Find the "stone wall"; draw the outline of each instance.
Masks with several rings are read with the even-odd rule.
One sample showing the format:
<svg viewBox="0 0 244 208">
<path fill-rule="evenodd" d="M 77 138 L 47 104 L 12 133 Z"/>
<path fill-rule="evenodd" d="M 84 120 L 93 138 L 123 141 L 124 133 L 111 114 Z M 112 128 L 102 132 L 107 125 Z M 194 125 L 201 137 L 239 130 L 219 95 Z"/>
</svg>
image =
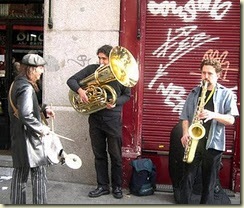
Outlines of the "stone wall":
<svg viewBox="0 0 244 208">
<path fill-rule="evenodd" d="M 78 182 L 86 184 L 96 184 L 96 178 L 94 164 L 94 158 L 91 147 L 89 138 L 87 117 L 76 112 L 71 106 L 68 97 L 69 89 L 66 82 L 69 77 L 89 64 L 98 62 L 96 52 L 99 47 L 105 44 L 109 44 L 113 46 L 118 45 L 119 41 L 120 9 L 120 0 L 98 0 L 94 1 L 86 0 L 74 0 L 70 1 L 64 0 L 52 0 L 51 11 L 53 26 L 52 30 L 48 27 L 49 13 L 49 1 L 46 0 L 44 8 L 44 56 L 48 63 L 46 69 L 43 79 L 43 99 L 44 103 L 51 104 L 56 113 L 56 117 L 53 123 L 54 129 L 56 133 L 74 140 L 73 142 L 61 139 L 64 149 L 67 154 L 72 153 L 78 155 L 82 160 L 83 164 L 81 168 L 77 170 L 72 170 L 66 166 L 56 165 L 48 168 L 48 178 L 51 180 Z"/>
</svg>

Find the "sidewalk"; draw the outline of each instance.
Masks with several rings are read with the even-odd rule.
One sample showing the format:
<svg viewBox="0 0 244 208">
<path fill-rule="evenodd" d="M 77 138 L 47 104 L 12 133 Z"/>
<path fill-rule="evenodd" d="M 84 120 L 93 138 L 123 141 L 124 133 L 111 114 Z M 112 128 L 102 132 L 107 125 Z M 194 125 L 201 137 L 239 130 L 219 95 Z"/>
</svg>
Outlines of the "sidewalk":
<svg viewBox="0 0 244 208">
<path fill-rule="evenodd" d="M 94 190 L 95 186 L 81 184 L 75 183 L 59 182 L 55 181 L 49 181 L 47 186 L 48 198 L 48 204 L 78 205 L 92 204 L 95 205 L 107 204 L 114 205 L 112 204 L 129 205 L 145 205 L 149 204 L 152 205 L 158 205 L 175 204 L 173 193 L 169 191 L 156 191 L 154 195 L 141 197 L 130 195 L 128 190 L 126 189 L 123 190 L 124 196 L 122 199 L 115 199 L 112 194 L 106 195 L 96 198 L 90 198 L 87 196 L 89 191 Z M 9 170 L 4 170 L 4 168 L 0 168 L 1 175 L 0 178 L 0 203 L 6 205 L 10 203 L 9 198 L 10 194 L 11 176 L 9 176 Z M 32 204 L 31 197 L 31 190 L 30 179 L 27 185 L 27 204 Z M 232 204 L 240 204 L 240 194 L 235 194 L 230 197 Z"/>
<path fill-rule="evenodd" d="M 48 204 L 78 205 L 79 204 L 98 204 L 96 205 L 103 204 L 128 204 L 138 205 L 147 204 L 175 204 L 174 199 L 172 193 L 162 192 L 156 192 L 154 195 L 142 197 L 138 197 L 133 195 L 130 195 L 128 190 L 124 189 L 123 191 L 124 197 L 121 199 L 115 199 L 112 194 L 106 195 L 96 198 L 90 198 L 87 196 L 89 191 L 94 190 L 95 186 L 73 183 L 61 182 L 53 181 L 49 181 L 47 186 L 48 198 Z M 0 176 L 0 189 L 1 187 L 0 196 L 0 203 L 6 205 L 10 203 L 9 197 L 10 193 L 11 176 Z M 31 186 L 30 181 L 27 184 L 27 204 L 32 204 L 31 197 Z"/>
<path fill-rule="evenodd" d="M 174 199 L 172 188 L 168 186 L 158 185 L 157 190 L 154 194 L 155 195 L 139 197 L 129 194 L 129 190 L 125 189 L 123 191 L 124 197 L 121 199 L 115 199 L 112 194 L 106 195 L 96 198 L 88 198 L 88 192 L 96 188 L 95 186 L 76 183 L 63 182 L 57 181 L 48 181 L 47 188 L 48 204 L 55 205 L 87 205 L 85 204 L 94 205 L 100 205 L 104 204 L 117 205 L 115 204 L 124 205 L 137 205 L 141 207 L 141 205 L 164 205 L 169 204 L 177 206 Z M 9 159 L 1 155 L 0 158 L 0 204 L 10 205 L 10 192 L 12 172 L 12 168 L 5 165 L 5 160 L 7 164 Z M 230 191 L 227 192 L 231 200 L 231 204 L 240 205 L 240 194 L 238 193 L 236 194 Z M 30 179 L 27 184 L 27 204 L 32 204 L 31 183 L 30 185 Z"/>
</svg>

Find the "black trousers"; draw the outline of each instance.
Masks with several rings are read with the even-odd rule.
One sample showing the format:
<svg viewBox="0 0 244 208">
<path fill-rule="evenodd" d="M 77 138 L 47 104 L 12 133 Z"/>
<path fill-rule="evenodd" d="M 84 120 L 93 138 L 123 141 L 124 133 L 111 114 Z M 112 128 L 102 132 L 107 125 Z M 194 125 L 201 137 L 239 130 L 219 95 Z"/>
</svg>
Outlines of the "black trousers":
<svg viewBox="0 0 244 208">
<path fill-rule="evenodd" d="M 89 130 L 93 152 L 95 157 L 95 166 L 97 178 L 97 183 L 99 187 L 108 188 L 110 184 L 110 180 L 108 168 L 108 153 L 111 160 L 111 180 L 112 188 L 118 187 L 122 187 L 122 149 L 121 151 L 122 145 L 122 125 L 120 116 L 112 117 L 108 117 L 95 115 L 91 114 L 89 117 Z"/>
<path fill-rule="evenodd" d="M 201 165 L 202 177 L 202 191 L 200 204 L 214 204 L 214 189 L 217 182 L 223 152 L 214 149 L 210 149 L 206 150 L 205 148 L 206 144 L 206 138 L 202 138 L 198 143 L 197 149 L 195 155 L 193 162 L 189 164 L 185 163 L 185 169 L 183 177 L 181 183 L 181 204 L 191 204 L 191 197 L 193 189 L 193 185 L 200 165 Z"/>
<path fill-rule="evenodd" d="M 11 189 L 10 198 L 11 204 L 26 204 L 26 189 L 29 172 L 31 172 L 32 193 L 32 196 L 33 204 L 47 204 L 47 198 L 46 185 L 47 181 L 46 174 L 46 170 L 44 166 L 38 166 L 40 167 L 31 168 L 27 167 L 19 168 L 14 168 L 12 176 Z"/>
</svg>

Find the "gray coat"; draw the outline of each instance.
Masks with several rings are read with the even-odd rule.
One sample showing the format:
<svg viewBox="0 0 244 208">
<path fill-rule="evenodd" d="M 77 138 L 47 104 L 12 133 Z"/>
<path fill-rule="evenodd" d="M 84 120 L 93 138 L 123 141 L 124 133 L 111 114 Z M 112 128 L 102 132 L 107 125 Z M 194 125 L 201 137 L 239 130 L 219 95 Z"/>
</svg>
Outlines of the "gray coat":
<svg viewBox="0 0 244 208">
<path fill-rule="evenodd" d="M 36 94 L 34 89 L 31 83 L 24 76 L 20 76 L 15 79 L 12 89 L 11 94 L 11 98 L 14 105 L 18 110 L 18 118 L 14 116 L 14 112 L 9 101 L 9 110 L 10 124 L 11 146 L 13 165 L 14 168 L 23 167 L 35 167 L 47 164 L 47 160 L 45 156 L 44 151 L 43 144 L 40 138 L 42 131 L 47 127 L 42 123 L 41 116 L 40 108 Z"/>
</svg>

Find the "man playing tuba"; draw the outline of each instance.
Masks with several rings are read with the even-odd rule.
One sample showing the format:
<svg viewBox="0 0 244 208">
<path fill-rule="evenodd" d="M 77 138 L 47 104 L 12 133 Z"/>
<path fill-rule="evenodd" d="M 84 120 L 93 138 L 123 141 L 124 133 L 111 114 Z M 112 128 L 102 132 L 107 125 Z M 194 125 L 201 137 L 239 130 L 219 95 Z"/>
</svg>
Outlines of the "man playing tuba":
<svg viewBox="0 0 244 208">
<path fill-rule="evenodd" d="M 92 149 L 95 157 L 95 167 L 97 178 L 97 188 L 94 190 L 89 192 L 88 197 L 97 197 L 111 193 L 110 192 L 110 180 L 108 172 L 108 165 L 107 150 L 111 160 L 111 179 L 112 193 L 115 198 L 123 198 L 122 189 L 122 132 L 121 113 L 122 107 L 130 98 L 131 91 L 130 88 L 123 85 L 116 79 L 105 84 L 98 84 L 99 81 L 90 80 L 89 76 L 93 79 L 97 79 L 97 69 L 104 66 L 110 65 L 110 53 L 113 47 L 109 45 L 104 45 L 97 50 L 97 55 L 99 60 L 99 64 L 95 64 L 89 65 L 72 76 L 67 80 L 67 84 L 73 92 L 78 94 L 81 104 L 87 104 L 86 111 L 93 107 L 92 102 L 96 103 L 99 100 L 98 95 L 105 93 L 108 100 L 108 102 L 105 100 L 101 101 L 98 105 L 106 104 L 104 108 L 97 110 L 92 110 L 92 112 L 88 112 L 89 116 L 89 131 Z M 108 92 L 104 91 L 104 86 L 111 91 Z M 84 79 L 87 80 L 84 85 Z"/>
</svg>

